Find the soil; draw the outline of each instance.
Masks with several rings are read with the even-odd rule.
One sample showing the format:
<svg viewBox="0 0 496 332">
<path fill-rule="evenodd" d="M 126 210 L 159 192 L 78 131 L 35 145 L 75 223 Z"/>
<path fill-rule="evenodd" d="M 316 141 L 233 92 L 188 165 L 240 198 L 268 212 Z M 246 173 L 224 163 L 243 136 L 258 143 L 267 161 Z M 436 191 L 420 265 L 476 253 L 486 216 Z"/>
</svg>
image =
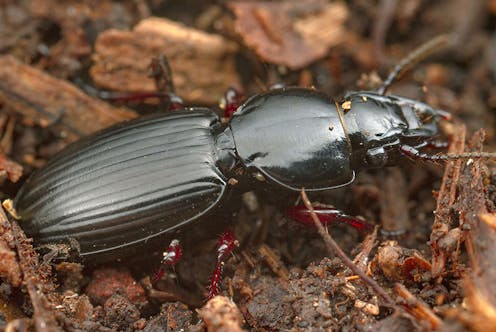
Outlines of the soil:
<svg viewBox="0 0 496 332">
<path fill-rule="evenodd" d="M 350 91 L 377 90 L 393 68 L 420 46 L 429 43 L 437 45 L 393 82 L 386 93 L 412 98 L 449 112 L 453 119 L 441 122 L 439 139 L 449 143 L 448 150 L 428 150 L 432 154 L 495 151 L 496 68 L 496 0 L 452 1 L 395 0 L 330 2 L 322 0 L 256 2 L 136 0 L 71 1 L 53 0 L 31 1 L 7 1 L 0 3 L 0 196 L 8 213 L 0 212 L 0 331 L 325 331 L 496 331 L 496 234 L 496 173 L 491 159 L 468 158 L 434 162 L 405 157 L 396 167 L 361 172 L 352 186 L 322 194 L 309 193 L 310 201 L 339 207 L 350 215 L 360 216 L 376 228 L 366 231 L 343 224 L 331 224 L 322 229 L 292 221 L 284 211 L 300 196 L 265 190 L 243 194 L 214 218 L 228 220 L 240 244 L 219 268 L 223 277 L 218 296 L 206 301 L 207 287 L 216 263 L 217 233 L 201 227 L 217 220 L 204 220 L 183 240 L 184 256 L 174 268 L 166 267 L 159 281 L 154 280 L 164 248 L 109 263 L 87 265 L 69 254 L 78 244 L 38 246 L 36 239 L 27 239 L 6 200 L 13 198 L 30 174 L 67 145 L 92 132 L 129 119 L 175 107 L 161 92 L 171 92 L 170 76 L 153 77 L 152 59 L 165 55 L 171 66 L 174 91 L 188 105 L 209 107 L 224 117 L 222 97 L 231 86 L 249 97 L 277 85 L 314 87 L 338 101 Z"/>
</svg>

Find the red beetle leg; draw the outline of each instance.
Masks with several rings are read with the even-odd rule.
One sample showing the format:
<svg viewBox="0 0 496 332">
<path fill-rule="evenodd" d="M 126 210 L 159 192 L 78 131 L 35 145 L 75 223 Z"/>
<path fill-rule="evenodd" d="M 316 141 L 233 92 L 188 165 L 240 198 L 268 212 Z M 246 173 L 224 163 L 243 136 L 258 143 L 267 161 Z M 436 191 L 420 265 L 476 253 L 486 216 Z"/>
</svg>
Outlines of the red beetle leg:
<svg viewBox="0 0 496 332">
<path fill-rule="evenodd" d="M 216 266 L 210 280 L 210 283 L 208 287 L 208 291 L 207 300 L 210 299 L 219 294 L 220 290 L 220 286 L 222 282 L 222 274 L 226 259 L 239 244 L 232 231 L 233 230 L 228 230 L 222 234 L 219 240 L 217 250 L 217 259 Z"/>
<path fill-rule="evenodd" d="M 232 116 L 241 104 L 244 97 L 242 93 L 235 88 L 231 87 L 226 90 L 226 91 L 224 95 L 224 106 L 223 104 L 224 112 L 224 116 L 228 119 L 232 117 Z"/>
<path fill-rule="evenodd" d="M 172 267 L 178 263 L 182 257 L 183 251 L 182 247 L 179 240 L 175 239 L 170 242 L 169 246 L 165 252 L 164 250 L 161 266 L 155 274 L 153 278 L 153 283 L 158 282 L 163 276 L 165 272 L 165 266 Z"/>
<path fill-rule="evenodd" d="M 335 208 L 322 206 L 316 206 L 314 210 L 322 224 L 327 225 L 334 223 L 345 223 L 355 228 L 361 232 L 367 232 L 373 229 L 373 226 L 369 224 L 361 218 L 347 215 Z M 302 224 L 306 225 L 313 226 L 314 224 L 310 211 L 303 205 L 289 207 L 286 212 L 290 218 Z"/>
<path fill-rule="evenodd" d="M 426 141 L 423 142 L 413 147 L 418 150 L 419 149 L 425 148 L 432 149 L 444 149 L 449 147 L 449 142 L 445 141 L 426 140 Z"/>
</svg>

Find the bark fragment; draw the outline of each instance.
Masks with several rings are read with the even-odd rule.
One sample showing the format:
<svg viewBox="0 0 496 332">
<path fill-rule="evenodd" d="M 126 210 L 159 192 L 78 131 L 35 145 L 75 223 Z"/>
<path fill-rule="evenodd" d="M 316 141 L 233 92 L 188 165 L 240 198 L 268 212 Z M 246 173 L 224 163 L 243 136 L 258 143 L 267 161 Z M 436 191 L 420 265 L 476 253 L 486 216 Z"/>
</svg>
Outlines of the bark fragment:
<svg viewBox="0 0 496 332">
<path fill-rule="evenodd" d="M 348 8 L 343 4 L 338 2 L 329 4 L 325 1 L 316 0 L 297 2 L 250 2 L 240 1 L 230 2 L 229 6 L 236 16 L 235 27 L 246 45 L 254 50 L 261 59 L 272 63 L 284 65 L 294 70 L 299 69 L 325 56 L 331 47 L 341 44 L 345 39 L 344 23 L 348 16 Z"/>
<path fill-rule="evenodd" d="M 118 91 L 137 92 L 156 92 L 155 81 L 147 76 L 151 59 L 160 55 L 164 54 L 170 62 L 175 88 L 187 103 L 215 104 L 224 93 L 229 86 L 239 86 L 239 79 L 235 70 L 235 62 L 234 55 L 238 48 L 236 44 L 228 41 L 219 35 L 208 34 L 167 19 L 151 17 L 140 22 L 132 31 L 108 30 L 99 35 L 95 45 L 94 64 L 91 70 L 91 75 L 96 84 L 104 88 Z"/>
<path fill-rule="evenodd" d="M 32 122 L 42 126 L 55 125 L 60 131 L 60 136 L 67 136 L 69 140 L 74 140 L 82 136 L 87 135 L 99 129 L 107 127 L 115 123 L 133 118 L 137 115 L 128 109 L 114 107 L 102 101 L 92 98 L 67 81 L 57 79 L 31 66 L 23 64 L 12 56 L 7 55 L 0 57 L 0 101 L 31 120 Z"/>
</svg>

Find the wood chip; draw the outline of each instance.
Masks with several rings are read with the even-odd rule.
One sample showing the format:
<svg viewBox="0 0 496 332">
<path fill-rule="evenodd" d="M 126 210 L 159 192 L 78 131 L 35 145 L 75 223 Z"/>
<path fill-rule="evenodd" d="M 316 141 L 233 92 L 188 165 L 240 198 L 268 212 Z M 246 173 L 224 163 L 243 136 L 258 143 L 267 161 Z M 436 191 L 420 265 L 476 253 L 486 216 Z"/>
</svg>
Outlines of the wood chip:
<svg viewBox="0 0 496 332">
<path fill-rule="evenodd" d="M 226 297 L 220 296 L 216 296 L 207 302 L 201 309 L 197 310 L 198 315 L 205 323 L 207 331 L 230 331 L 234 332 L 239 331 L 239 332 L 244 331 L 241 327 L 243 323 L 243 317 L 239 309 L 234 302 Z"/>
<path fill-rule="evenodd" d="M 0 218 L 0 276 L 8 282 L 15 287 L 20 287 L 22 280 L 22 276 L 21 269 L 16 256 L 15 247 L 11 245 L 13 243 L 14 235 L 12 234 L 12 230 L 6 218 Z"/>
<path fill-rule="evenodd" d="M 0 101 L 31 120 L 35 123 L 42 126 L 53 125 L 60 129 L 60 136 L 67 136 L 69 141 L 75 140 L 81 136 L 87 135 L 99 129 L 107 127 L 115 123 L 134 118 L 136 113 L 127 109 L 114 107 L 100 100 L 88 96 L 71 83 L 58 79 L 32 67 L 24 64 L 9 55 L 0 57 Z"/>
<path fill-rule="evenodd" d="M 438 196 L 435 217 L 430 237 L 430 241 L 432 252 L 432 267 L 431 272 L 433 277 L 438 277 L 444 272 L 446 261 L 450 255 L 455 253 L 451 248 L 441 247 L 440 243 L 444 237 L 449 236 L 451 217 L 451 208 L 455 203 L 462 160 L 449 160 L 446 164 L 441 186 Z M 450 142 L 448 153 L 458 154 L 464 152 L 466 128 L 461 124 L 454 124 L 454 134 Z"/>
<path fill-rule="evenodd" d="M 409 292 L 405 286 L 399 283 L 395 283 L 394 288 L 395 292 L 405 301 L 404 308 L 420 322 L 424 323 L 431 329 L 435 330 L 441 328 L 443 324 L 443 322 L 432 310 L 426 303 L 419 299 Z"/>
<path fill-rule="evenodd" d="M 379 315 L 380 311 L 379 306 L 376 304 L 370 303 L 357 299 L 356 301 L 355 299 L 354 307 L 361 310 L 365 313 L 367 314 L 376 316 Z"/>
<path fill-rule="evenodd" d="M 6 156 L 0 151 L 0 174 L 5 173 L 9 180 L 14 183 L 18 181 L 21 176 L 22 176 L 23 168 L 20 164 L 16 163 Z"/>
<path fill-rule="evenodd" d="M 484 172 L 480 161 L 475 161 L 471 163 L 466 163 L 462 169 L 459 186 L 460 186 L 459 201 L 460 211 L 459 211 L 461 227 L 466 237 L 465 244 L 472 269 L 465 281 L 466 296 L 465 301 L 469 314 L 464 310 L 460 310 L 460 319 L 473 331 L 486 331 L 493 330 L 496 325 L 496 229 L 486 222 L 480 221 L 480 216 L 487 216 L 491 211 L 487 208 L 492 205 L 484 187 Z M 485 133 L 481 130 L 474 135 L 468 145 L 476 151 L 481 151 Z"/>
<path fill-rule="evenodd" d="M 246 45 L 255 51 L 260 58 L 265 61 L 286 66 L 293 70 L 302 68 L 325 56 L 330 48 L 346 41 L 346 33 L 343 25 L 348 16 L 348 10 L 345 4 L 339 2 L 331 3 L 319 0 L 307 0 L 298 2 L 258 2 L 242 1 L 230 2 L 228 6 L 236 16 L 235 27 Z"/>
<path fill-rule="evenodd" d="M 17 253 L 17 257 L 13 262 L 11 273 L 15 270 L 20 269 L 20 276 L 22 276 L 22 283 L 25 287 L 30 298 L 33 311 L 32 319 L 34 330 L 40 332 L 63 331 L 56 318 L 56 310 L 54 309 L 58 303 L 58 295 L 54 292 L 55 288 L 54 280 L 51 276 L 50 266 L 47 264 L 39 264 L 38 255 L 34 250 L 30 240 L 28 240 L 16 221 L 11 222 L 8 220 L 2 208 L 0 207 L 0 228 L 1 239 L 7 237 L 9 243 L 8 248 L 15 249 Z M 8 258 L 4 255 L 3 259 Z"/>
<path fill-rule="evenodd" d="M 90 72 L 95 83 L 104 88 L 118 91 L 137 92 L 156 92 L 155 81 L 148 76 L 151 59 L 163 54 L 168 58 L 172 70 L 173 80 L 177 94 L 184 98 L 187 103 L 216 104 L 229 86 L 236 86 L 240 84 L 235 67 L 235 53 L 238 49 L 237 44 L 228 41 L 219 35 L 208 34 L 173 21 L 165 19 L 152 17 L 142 21 L 131 31 L 109 30 L 99 35 L 95 47 L 94 64 Z"/>
</svg>

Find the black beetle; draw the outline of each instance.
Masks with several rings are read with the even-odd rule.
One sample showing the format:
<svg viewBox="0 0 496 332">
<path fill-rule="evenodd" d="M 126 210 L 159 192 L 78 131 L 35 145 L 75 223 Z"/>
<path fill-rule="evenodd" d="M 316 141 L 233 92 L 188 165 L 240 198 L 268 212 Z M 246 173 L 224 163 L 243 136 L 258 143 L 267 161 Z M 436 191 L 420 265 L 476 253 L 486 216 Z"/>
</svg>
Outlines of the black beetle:
<svg viewBox="0 0 496 332">
<path fill-rule="evenodd" d="M 250 189 L 255 178 L 289 190 L 299 190 L 303 187 L 308 191 L 326 190 L 347 185 L 353 181 L 357 170 L 395 165 L 406 147 L 421 145 L 437 134 L 437 125 L 442 113 L 421 102 L 405 98 L 369 92 L 350 93 L 340 104 L 332 102 L 328 96 L 312 89 L 294 88 L 283 88 L 254 96 L 240 107 L 227 125 L 222 125 L 217 115 L 211 110 L 202 108 L 190 108 L 183 111 L 137 119 L 112 127 L 67 147 L 27 180 L 15 199 L 15 207 L 22 220 L 23 230 L 38 243 L 66 242 L 71 237 L 79 242 L 81 257 L 91 260 L 104 260 L 120 258 L 154 242 L 157 238 L 164 244 L 188 226 L 201 221 L 201 217 L 224 202 L 234 187 Z"/>
</svg>

